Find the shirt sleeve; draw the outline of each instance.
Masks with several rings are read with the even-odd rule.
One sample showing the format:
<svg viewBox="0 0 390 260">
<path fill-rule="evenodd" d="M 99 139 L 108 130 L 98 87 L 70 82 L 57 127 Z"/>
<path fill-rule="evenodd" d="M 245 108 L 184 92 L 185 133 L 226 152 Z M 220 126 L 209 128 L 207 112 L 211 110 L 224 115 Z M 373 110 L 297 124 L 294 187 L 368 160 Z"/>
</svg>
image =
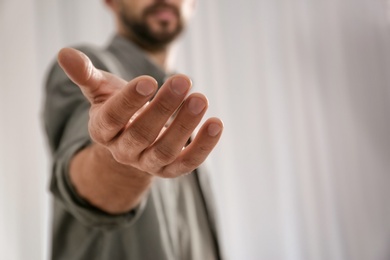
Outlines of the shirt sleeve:
<svg viewBox="0 0 390 260">
<path fill-rule="evenodd" d="M 78 86 L 71 82 L 58 64 L 56 62 L 52 67 L 48 75 L 45 91 L 45 101 L 43 111 L 43 116 L 45 128 L 52 156 L 52 169 L 50 185 L 50 190 L 54 196 L 74 218 L 86 226 L 107 229 L 129 226 L 137 220 L 146 206 L 147 195 L 136 208 L 124 214 L 112 215 L 105 212 L 95 207 L 80 197 L 77 193 L 70 180 L 69 173 L 69 162 L 76 153 L 92 143 L 88 130 L 89 112 L 90 104 L 84 96 Z M 104 69 L 104 65 L 91 55 L 88 54 L 96 67 Z"/>
</svg>

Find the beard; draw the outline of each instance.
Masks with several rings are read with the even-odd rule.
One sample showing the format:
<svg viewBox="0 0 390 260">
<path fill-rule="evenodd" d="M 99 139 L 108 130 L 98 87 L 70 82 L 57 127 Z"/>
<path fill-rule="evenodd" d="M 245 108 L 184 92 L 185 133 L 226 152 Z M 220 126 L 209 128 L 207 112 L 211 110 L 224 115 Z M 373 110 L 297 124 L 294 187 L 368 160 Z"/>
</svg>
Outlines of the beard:
<svg viewBox="0 0 390 260">
<path fill-rule="evenodd" d="M 166 3 L 161 2 L 152 5 L 146 8 L 143 12 L 140 19 L 136 19 L 127 13 L 126 12 L 126 8 L 122 7 L 120 14 L 120 18 L 123 24 L 126 28 L 127 32 L 129 32 L 129 36 L 135 43 L 141 47 L 150 51 L 158 51 L 164 49 L 180 35 L 183 30 L 183 22 L 180 18 L 180 13 L 178 9 L 174 6 L 170 5 Z M 169 22 L 165 21 L 160 21 L 159 27 L 159 31 L 154 31 L 151 27 L 147 21 L 148 16 L 159 10 L 160 8 L 164 8 L 169 9 L 174 13 L 177 19 L 176 25 L 174 29 L 169 29 Z"/>
</svg>

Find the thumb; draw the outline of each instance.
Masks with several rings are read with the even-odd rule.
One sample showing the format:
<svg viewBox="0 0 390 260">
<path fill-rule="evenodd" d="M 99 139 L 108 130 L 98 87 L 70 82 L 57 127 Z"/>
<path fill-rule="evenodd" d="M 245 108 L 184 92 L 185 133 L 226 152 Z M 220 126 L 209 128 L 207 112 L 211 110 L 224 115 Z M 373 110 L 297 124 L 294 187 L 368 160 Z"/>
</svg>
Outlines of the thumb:
<svg viewBox="0 0 390 260">
<path fill-rule="evenodd" d="M 86 97 L 92 102 L 95 98 L 96 93 L 102 81 L 104 76 L 102 72 L 94 67 L 92 63 L 88 57 L 83 53 L 75 49 L 71 48 L 62 48 L 59 52 L 57 57 L 59 64 L 67 75 L 73 82 L 79 86 Z"/>
<path fill-rule="evenodd" d="M 93 64 L 87 56 L 83 53 L 75 49 L 71 48 L 64 48 L 59 51 L 58 56 L 58 61 L 60 65 L 65 72 L 68 76 L 75 84 L 83 86 L 86 85 L 90 85 L 95 78 L 99 76 L 98 70 L 94 68 Z"/>
</svg>

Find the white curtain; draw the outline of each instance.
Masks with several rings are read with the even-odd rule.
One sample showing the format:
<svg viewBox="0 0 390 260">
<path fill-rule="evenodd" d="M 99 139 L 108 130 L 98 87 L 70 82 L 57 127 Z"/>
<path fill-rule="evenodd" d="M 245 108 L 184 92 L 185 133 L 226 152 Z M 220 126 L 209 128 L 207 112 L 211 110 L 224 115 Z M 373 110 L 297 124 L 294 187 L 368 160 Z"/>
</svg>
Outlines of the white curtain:
<svg viewBox="0 0 390 260">
<path fill-rule="evenodd" d="M 195 90 L 205 93 L 211 102 L 208 116 L 219 116 L 224 120 L 226 128 L 221 142 L 207 162 L 212 172 L 212 179 L 217 199 L 222 245 L 227 259 L 242 260 L 383 260 L 390 259 L 390 122 L 390 81 L 389 28 L 384 0 L 209 0 L 198 2 L 197 13 L 175 54 L 178 71 L 185 72 L 193 78 Z M 0 259 L 46 259 L 50 242 L 50 207 L 48 190 L 49 162 L 40 119 L 43 78 L 49 63 L 60 47 L 85 42 L 104 44 L 113 32 L 113 21 L 101 1 L 18 0 L 12 1 L 0 0 Z"/>
</svg>

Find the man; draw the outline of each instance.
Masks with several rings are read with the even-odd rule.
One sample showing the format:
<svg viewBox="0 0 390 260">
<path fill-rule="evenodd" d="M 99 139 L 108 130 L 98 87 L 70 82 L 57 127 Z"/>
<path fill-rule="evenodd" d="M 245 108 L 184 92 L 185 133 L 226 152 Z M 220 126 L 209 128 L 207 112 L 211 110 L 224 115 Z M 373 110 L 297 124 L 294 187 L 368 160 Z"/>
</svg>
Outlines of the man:
<svg viewBox="0 0 390 260">
<path fill-rule="evenodd" d="M 207 98 L 199 93 L 188 94 L 192 83 L 185 75 L 175 75 L 166 79 L 167 63 L 172 43 L 181 32 L 190 16 L 195 4 L 193 0 L 104 0 L 116 18 L 117 33 L 105 52 L 115 60 L 124 72 L 121 78 L 105 71 L 110 69 L 98 51 L 86 46 L 80 48 L 87 56 L 79 51 L 69 48 L 62 49 L 58 55 L 58 64 L 54 65 L 47 79 L 45 111 L 45 126 L 53 154 L 53 173 L 50 190 L 55 194 L 52 259 L 220 259 L 210 202 L 207 197 L 208 190 L 202 173 L 198 174 L 196 170 L 216 145 L 221 135 L 223 126 L 219 118 L 211 118 L 205 121 L 191 143 L 187 142 L 207 109 Z"/>
</svg>

